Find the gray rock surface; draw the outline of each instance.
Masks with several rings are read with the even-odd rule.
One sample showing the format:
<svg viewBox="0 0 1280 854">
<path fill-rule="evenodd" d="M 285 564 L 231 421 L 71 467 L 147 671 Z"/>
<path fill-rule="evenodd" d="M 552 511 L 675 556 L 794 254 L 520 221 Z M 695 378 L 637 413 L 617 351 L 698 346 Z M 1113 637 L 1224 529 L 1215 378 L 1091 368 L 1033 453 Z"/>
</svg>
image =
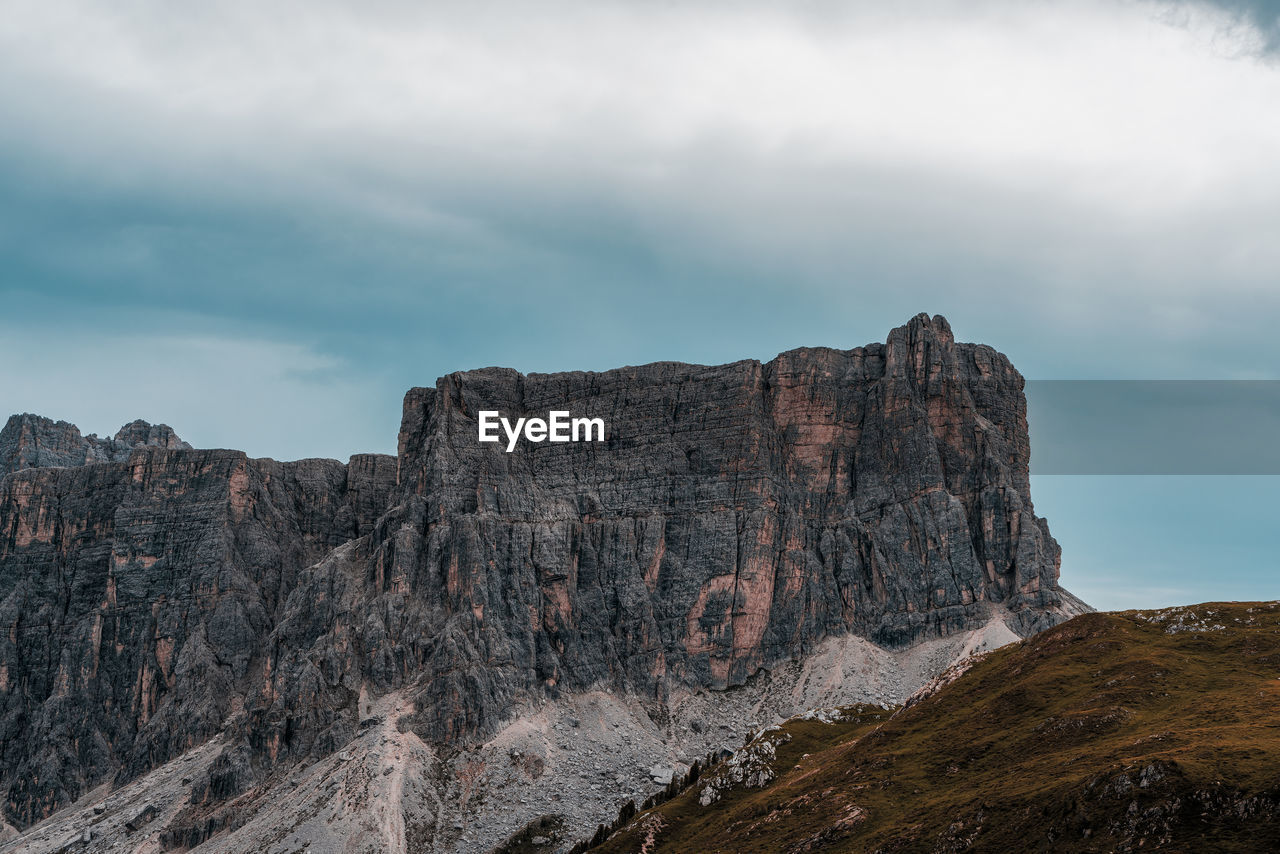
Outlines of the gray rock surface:
<svg viewBox="0 0 1280 854">
<path fill-rule="evenodd" d="M 93 434 L 82 436 L 76 425 L 29 414 L 11 416 L 0 434 L 0 476 L 26 468 L 77 466 L 95 462 L 124 462 L 136 447 L 158 447 L 170 449 L 190 449 L 190 445 L 180 440 L 174 431 L 166 425 L 153 425 L 139 419 L 121 428 L 112 439 L 101 439 Z"/>
<path fill-rule="evenodd" d="M 496 368 L 453 374 L 406 395 L 397 458 L 361 454 L 349 462 L 252 460 L 237 452 L 188 450 L 165 428 L 129 424 L 105 450 L 71 426 L 23 415 L 9 421 L 0 442 L 0 776 L 7 821 L 24 828 L 101 783 L 122 784 L 217 736 L 220 746 L 164 821 L 166 839 L 189 846 L 253 823 L 255 798 L 278 798 L 290 767 L 308 767 L 368 740 L 375 698 L 395 696 L 403 717 L 371 725 L 413 735 L 414 751 L 460 757 L 440 763 L 442 803 L 464 791 L 471 754 L 530 710 L 601 690 L 625 699 L 662 730 L 684 698 L 746 686 L 763 671 L 798 665 L 834 639 L 855 637 L 895 650 L 980 629 L 996 618 L 1025 636 L 1085 607 L 1058 586 L 1059 548 L 1031 507 L 1023 379 L 1005 357 L 988 347 L 956 343 L 944 319 L 920 315 L 879 343 L 851 350 L 807 349 L 716 367 L 662 363 L 598 373 L 527 374 Z M 562 409 L 608 422 L 606 442 L 502 446 L 475 441 L 481 408 L 515 417 Z M 582 792 L 607 816 L 663 758 L 653 746 L 598 774 Z M 459 837 L 441 812 L 414 832 L 483 850 L 483 839 Z M 713 703 L 680 731 L 715 746 Z"/>
<path fill-rule="evenodd" d="M 677 684 L 723 688 L 740 683 L 765 664 L 801 655 L 827 635 L 852 632 L 893 647 L 985 624 L 992 603 L 1008 611 L 1024 634 L 1051 624 L 1074 606 L 1057 587 L 1059 548 L 1030 504 L 1023 380 L 1005 357 L 988 347 L 955 343 L 944 319 L 921 316 L 891 333 L 887 343 L 847 351 L 808 349 L 788 352 L 767 364 L 750 361 L 712 367 L 662 363 L 595 374 L 529 375 L 499 368 L 455 374 L 407 394 L 399 449 L 400 500 L 360 549 L 369 568 L 363 579 L 353 578 L 345 562 L 323 563 L 303 574 L 281 617 L 270 686 L 255 728 L 280 731 L 309 681 L 295 680 L 317 648 L 336 652 L 324 689 L 338 708 L 354 673 L 383 691 L 412 679 L 421 683 L 419 733 L 444 742 L 493 731 L 511 703 L 529 694 L 606 685 L 660 701 Z M 478 410 L 537 416 L 557 407 L 608 421 L 607 443 L 520 444 L 514 452 L 476 442 Z"/>
<path fill-rule="evenodd" d="M 9 821 L 22 825 L 49 813 L 100 782 L 128 779 L 218 733 L 248 684 L 261 676 L 262 647 L 300 570 L 371 526 L 394 483 L 394 458 L 362 458 L 350 467 L 328 459 L 288 463 L 250 459 L 237 451 L 194 451 L 160 433 L 166 445 L 136 443 L 125 460 L 68 467 L 78 434 L 73 427 L 25 417 L 16 432 L 21 437 L 33 423 L 44 431 L 19 446 L 18 458 L 58 467 L 22 467 L 0 480 L 0 775 Z M 141 432 L 136 423 L 121 433 Z"/>
</svg>

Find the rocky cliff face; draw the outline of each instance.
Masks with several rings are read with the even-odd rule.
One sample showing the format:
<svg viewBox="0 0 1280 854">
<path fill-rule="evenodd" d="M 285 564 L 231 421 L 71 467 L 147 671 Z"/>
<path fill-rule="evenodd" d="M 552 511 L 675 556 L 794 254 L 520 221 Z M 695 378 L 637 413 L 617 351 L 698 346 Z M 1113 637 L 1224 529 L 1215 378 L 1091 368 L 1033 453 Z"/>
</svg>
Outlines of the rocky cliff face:
<svg viewBox="0 0 1280 854">
<path fill-rule="evenodd" d="M 1061 607 L 1058 546 L 1032 510 L 1028 484 L 1029 451 L 1021 377 L 1004 357 L 987 347 L 956 344 L 944 320 L 921 317 L 892 332 L 887 343 L 848 351 L 799 349 L 766 364 L 750 361 L 714 367 L 662 363 L 595 374 L 531 375 L 496 369 L 449 375 L 433 388 L 408 392 L 400 440 L 400 502 L 363 546 L 368 573 L 345 597 L 324 596 L 346 572 L 343 560 L 308 571 L 284 613 L 270 717 L 287 719 L 298 666 L 314 645 L 344 650 L 334 673 L 359 673 L 384 688 L 415 677 L 425 683 L 419 703 L 425 735 L 443 741 L 494 726 L 519 694 L 606 685 L 658 698 L 676 682 L 721 688 L 740 683 L 763 665 L 800 654 L 829 634 L 852 632 L 894 646 L 983 624 L 993 603 L 1009 611 L 1025 633 L 1052 623 Z M 558 408 L 607 420 L 607 443 L 521 444 L 512 452 L 476 441 L 478 410 L 537 416 Z M 340 645 L 340 637 L 368 638 L 368 642 Z"/>
<path fill-rule="evenodd" d="M 12 416 L 0 433 L 0 476 L 26 468 L 75 466 L 98 462 L 124 462 L 136 447 L 157 447 L 171 449 L 190 449 L 190 445 L 180 440 L 168 425 L 155 425 L 139 420 L 123 426 L 112 439 L 101 439 L 95 435 L 83 436 L 75 425 L 30 414 Z"/>
<path fill-rule="evenodd" d="M 955 342 L 945 320 L 921 315 L 880 343 L 848 351 L 808 349 L 716 367 L 663 363 L 599 373 L 527 375 L 497 368 L 454 374 L 406 395 L 398 456 L 278 464 L 232 452 L 183 450 L 171 432 L 131 424 L 113 441 L 130 449 L 92 452 L 73 427 L 22 416 L 6 427 L 0 453 L 9 473 L 0 485 L 0 698 L 7 815 L 19 825 L 34 821 L 103 779 L 123 781 L 220 733 L 226 745 L 192 790 L 170 836 L 191 843 L 235 822 L 218 804 L 273 781 L 274 770 L 331 754 L 359 737 L 361 718 L 377 696 L 405 696 L 403 731 L 454 749 L 482 743 L 529 706 L 603 689 L 634 699 L 661 721 L 688 692 L 723 691 L 850 635 L 898 649 L 1003 621 L 1023 635 L 1053 624 L 1083 607 L 1057 586 L 1059 549 L 1030 504 L 1024 382 L 1005 357 L 988 347 Z M 477 441 L 477 412 L 493 408 L 512 418 L 562 409 L 607 421 L 604 443 L 519 444 L 513 452 Z"/>
<path fill-rule="evenodd" d="M 340 544 L 371 529 L 394 484 L 395 458 L 372 455 L 353 458 L 349 467 L 328 459 L 286 463 L 250 459 L 238 451 L 193 451 L 167 428 L 134 422 L 110 440 L 83 439 L 72 425 L 16 415 L 3 431 L 12 471 L 0 481 L 0 764 L 9 820 L 22 824 L 40 818 L 97 783 L 135 775 L 215 735 L 262 661 L 261 647 L 300 571 Z"/>
</svg>

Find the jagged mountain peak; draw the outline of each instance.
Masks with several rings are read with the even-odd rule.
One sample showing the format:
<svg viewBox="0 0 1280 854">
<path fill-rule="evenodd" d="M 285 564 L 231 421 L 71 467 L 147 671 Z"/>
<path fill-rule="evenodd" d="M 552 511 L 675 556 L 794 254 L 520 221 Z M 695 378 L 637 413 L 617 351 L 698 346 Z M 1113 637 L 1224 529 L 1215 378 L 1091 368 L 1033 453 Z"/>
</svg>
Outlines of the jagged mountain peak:
<svg viewBox="0 0 1280 854">
<path fill-rule="evenodd" d="M 75 424 L 29 413 L 11 415 L 0 434 L 0 476 L 26 468 L 68 467 L 107 462 L 124 462 L 136 447 L 154 447 L 172 449 L 190 449 L 167 424 L 153 425 L 140 419 L 125 425 L 110 439 L 99 438 L 96 434 L 83 435 Z"/>
</svg>

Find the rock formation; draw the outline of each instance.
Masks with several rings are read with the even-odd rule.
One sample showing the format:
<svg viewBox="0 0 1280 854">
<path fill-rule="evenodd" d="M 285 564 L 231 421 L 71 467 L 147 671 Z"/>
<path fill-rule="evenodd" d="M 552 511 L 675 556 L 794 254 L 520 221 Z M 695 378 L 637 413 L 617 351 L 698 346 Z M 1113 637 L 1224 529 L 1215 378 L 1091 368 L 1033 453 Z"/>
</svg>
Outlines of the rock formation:
<svg viewBox="0 0 1280 854">
<path fill-rule="evenodd" d="M 108 441 L 80 437 L 73 425 L 16 415 L 4 430 L 6 456 L 13 470 L 0 483 L 0 762 L 8 821 L 21 825 L 40 818 L 100 782 L 134 776 L 218 733 L 231 706 L 262 664 L 262 645 L 300 571 L 340 544 L 370 531 L 394 484 L 395 458 L 376 455 L 355 456 L 348 466 L 326 459 L 287 463 L 249 459 L 240 451 L 192 450 L 167 429 L 134 422 Z"/>
<path fill-rule="evenodd" d="M 1004 622 L 1025 636 L 1084 608 L 1057 585 L 1059 548 L 1030 504 L 1024 381 L 1004 356 L 985 346 L 956 343 L 945 320 L 919 315 L 880 343 L 852 350 L 801 349 L 772 360 L 707 367 L 664 362 L 601 373 L 525 374 L 494 368 L 453 374 L 406 394 L 398 455 L 279 463 L 229 451 L 190 451 L 168 429 L 135 422 L 106 443 L 62 423 L 16 415 L 0 439 L 0 710 L 6 819 L 20 827 L 39 820 L 101 781 L 124 782 L 217 736 L 224 742 L 168 832 L 189 845 L 249 818 L 218 806 L 254 788 L 278 784 L 277 771 L 327 757 L 357 739 L 370 699 L 397 693 L 411 710 L 397 730 L 454 750 L 482 744 L 530 706 L 605 690 L 640 703 L 659 721 L 689 692 L 723 692 L 849 636 L 895 650 Z M 561 409 L 607 421 L 605 442 L 503 446 L 477 443 L 477 412 L 491 409 L 516 417 Z"/>
<path fill-rule="evenodd" d="M 135 447 L 154 447 L 189 450 L 191 446 L 180 440 L 168 425 L 152 425 L 139 419 L 122 427 L 112 439 L 101 439 L 95 435 L 83 436 L 75 425 L 30 414 L 12 416 L 0 434 L 0 476 L 26 468 L 75 466 L 96 462 L 121 462 L 126 461 Z"/>
</svg>

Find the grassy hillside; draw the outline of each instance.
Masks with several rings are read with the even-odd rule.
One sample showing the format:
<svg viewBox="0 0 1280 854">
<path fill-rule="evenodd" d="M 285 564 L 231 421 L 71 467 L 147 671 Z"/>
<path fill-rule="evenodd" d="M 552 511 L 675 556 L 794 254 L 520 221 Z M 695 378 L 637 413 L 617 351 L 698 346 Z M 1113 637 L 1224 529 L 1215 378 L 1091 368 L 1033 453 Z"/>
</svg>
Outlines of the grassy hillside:
<svg viewBox="0 0 1280 854">
<path fill-rule="evenodd" d="M 1280 851 L 1280 604 L 1212 603 L 1162 611 L 1083 615 L 1027 641 L 996 651 L 937 692 L 892 713 L 862 706 L 845 710 L 836 723 L 796 719 L 757 738 L 749 752 L 709 770 L 683 795 L 637 816 L 593 852 L 762 852 L 1147 851 Z"/>
</svg>

